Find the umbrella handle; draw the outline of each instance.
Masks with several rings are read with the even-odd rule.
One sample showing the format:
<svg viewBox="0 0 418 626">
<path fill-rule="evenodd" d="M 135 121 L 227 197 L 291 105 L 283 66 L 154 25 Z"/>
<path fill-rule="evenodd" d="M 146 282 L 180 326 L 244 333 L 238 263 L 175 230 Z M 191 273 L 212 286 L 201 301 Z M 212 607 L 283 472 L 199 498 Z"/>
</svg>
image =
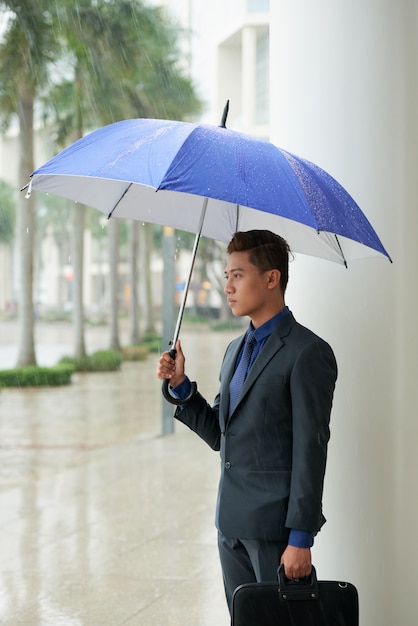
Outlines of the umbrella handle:
<svg viewBox="0 0 418 626">
<path fill-rule="evenodd" d="M 162 394 L 167 401 L 172 404 L 177 406 L 182 405 L 186 405 L 195 395 L 197 391 L 197 386 L 195 381 L 191 381 L 191 390 L 189 395 L 185 398 L 180 399 L 176 398 L 170 394 L 169 389 L 169 383 L 167 379 L 165 379 L 162 384 Z"/>
<path fill-rule="evenodd" d="M 169 380 L 165 379 L 162 384 L 162 394 L 167 401 L 172 404 L 177 406 L 181 405 L 185 405 L 195 396 L 197 391 L 197 386 L 195 381 L 191 381 L 191 389 L 189 395 L 185 398 L 180 399 L 173 396 L 169 391 Z M 171 358 L 175 358 L 176 354 L 176 351 L 173 347 L 169 352 Z"/>
</svg>

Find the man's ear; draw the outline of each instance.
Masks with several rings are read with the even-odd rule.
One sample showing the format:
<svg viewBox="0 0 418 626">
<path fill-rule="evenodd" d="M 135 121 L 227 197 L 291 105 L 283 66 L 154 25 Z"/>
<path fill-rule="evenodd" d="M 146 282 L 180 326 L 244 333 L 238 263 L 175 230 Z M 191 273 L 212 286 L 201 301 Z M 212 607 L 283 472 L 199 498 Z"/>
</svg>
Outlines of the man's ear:
<svg viewBox="0 0 418 626">
<path fill-rule="evenodd" d="M 277 269 L 273 269 L 268 271 L 268 281 L 267 285 L 269 289 L 272 289 L 279 285 L 280 285 L 281 272 Z"/>
</svg>

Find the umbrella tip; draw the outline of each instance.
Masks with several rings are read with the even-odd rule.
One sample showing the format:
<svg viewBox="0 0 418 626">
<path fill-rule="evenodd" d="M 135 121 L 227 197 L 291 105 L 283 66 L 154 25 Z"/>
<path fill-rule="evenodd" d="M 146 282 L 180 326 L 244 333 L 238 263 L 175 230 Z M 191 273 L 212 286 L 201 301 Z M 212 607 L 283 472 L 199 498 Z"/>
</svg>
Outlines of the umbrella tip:
<svg viewBox="0 0 418 626">
<path fill-rule="evenodd" d="M 229 108 L 229 98 L 226 102 L 223 112 L 221 122 L 219 127 L 226 128 L 226 122 L 228 114 Z"/>
</svg>

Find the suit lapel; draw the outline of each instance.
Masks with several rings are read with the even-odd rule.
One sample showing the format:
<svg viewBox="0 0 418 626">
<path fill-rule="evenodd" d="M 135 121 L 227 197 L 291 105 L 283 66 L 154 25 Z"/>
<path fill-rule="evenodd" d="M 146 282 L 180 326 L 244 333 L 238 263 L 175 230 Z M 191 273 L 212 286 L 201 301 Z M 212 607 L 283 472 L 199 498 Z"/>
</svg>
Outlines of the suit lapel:
<svg viewBox="0 0 418 626">
<path fill-rule="evenodd" d="M 235 364 L 239 353 L 244 343 L 245 335 L 244 333 L 243 335 L 234 340 L 230 345 L 225 355 L 221 374 L 222 382 L 220 412 L 220 424 L 222 429 L 224 429 L 228 419 L 229 407 L 229 386 L 235 370 Z"/>
<path fill-rule="evenodd" d="M 258 355 L 245 381 L 239 398 L 233 414 L 234 415 L 241 402 L 255 383 L 262 372 L 271 360 L 284 345 L 283 339 L 290 331 L 295 322 L 293 315 L 289 312 L 287 315 L 272 333 L 266 342 L 261 351 Z M 227 392 L 223 394 L 223 405 L 226 404 L 226 412 L 222 411 L 223 415 L 227 415 L 229 399 L 229 384 L 233 374 L 235 362 L 240 348 L 242 345 L 243 341 L 239 341 L 238 347 L 234 352 L 234 357 L 232 364 L 228 363 L 228 380 L 224 382 L 228 385 L 225 388 Z"/>
</svg>

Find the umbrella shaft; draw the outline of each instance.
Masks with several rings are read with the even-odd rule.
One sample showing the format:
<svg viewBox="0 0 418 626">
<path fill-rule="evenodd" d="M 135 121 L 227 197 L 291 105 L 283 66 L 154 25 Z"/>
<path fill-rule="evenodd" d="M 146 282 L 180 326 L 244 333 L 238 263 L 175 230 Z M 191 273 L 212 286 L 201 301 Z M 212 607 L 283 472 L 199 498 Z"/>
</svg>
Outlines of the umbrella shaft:
<svg viewBox="0 0 418 626">
<path fill-rule="evenodd" d="M 183 317 L 190 285 L 200 239 L 207 208 L 208 198 L 205 198 L 203 204 L 197 233 L 196 234 L 192 254 L 191 264 L 185 285 L 182 297 L 173 339 L 171 344 L 174 348 L 179 337 Z"/>
</svg>

